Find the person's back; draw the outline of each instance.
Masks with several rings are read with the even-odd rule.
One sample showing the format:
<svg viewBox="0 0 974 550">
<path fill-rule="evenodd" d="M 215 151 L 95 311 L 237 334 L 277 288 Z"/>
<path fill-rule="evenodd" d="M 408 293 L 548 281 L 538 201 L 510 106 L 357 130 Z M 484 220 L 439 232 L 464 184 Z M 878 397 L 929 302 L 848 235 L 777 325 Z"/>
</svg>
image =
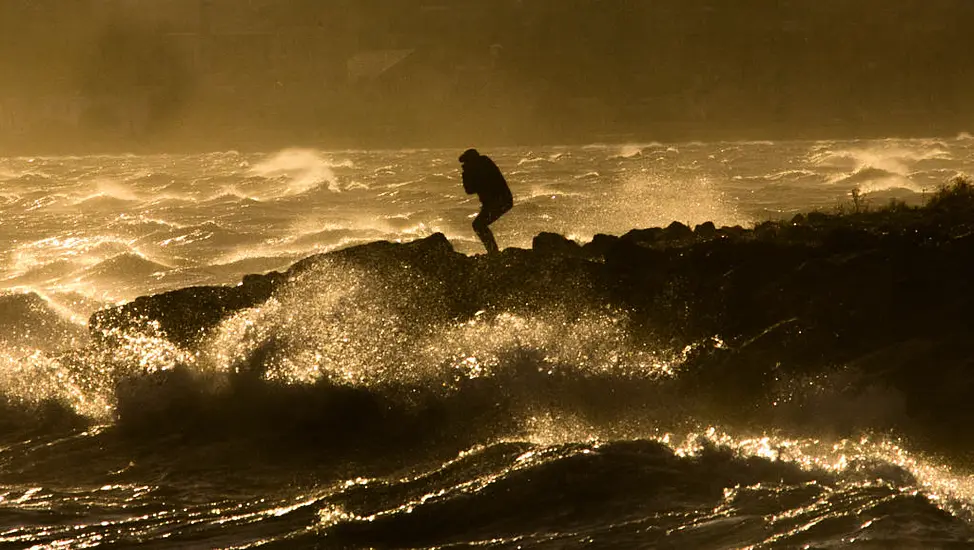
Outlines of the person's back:
<svg viewBox="0 0 974 550">
<path fill-rule="evenodd" d="M 463 171 L 462 176 L 465 190 L 469 194 L 477 194 L 482 204 L 494 206 L 511 205 L 513 201 L 512 193 L 503 175 L 492 159 L 483 155 L 479 155 L 463 162 Z"/>
<path fill-rule="evenodd" d="M 477 194 L 482 204 L 481 211 L 472 223 L 475 232 L 484 244 L 488 253 L 494 253 L 499 250 L 493 235 L 488 226 L 513 207 L 513 196 L 501 171 L 489 157 L 480 154 L 474 149 L 469 149 L 462 154 L 459 159 L 462 164 L 462 180 L 465 192 L 469 194 Z"/>
</svg>

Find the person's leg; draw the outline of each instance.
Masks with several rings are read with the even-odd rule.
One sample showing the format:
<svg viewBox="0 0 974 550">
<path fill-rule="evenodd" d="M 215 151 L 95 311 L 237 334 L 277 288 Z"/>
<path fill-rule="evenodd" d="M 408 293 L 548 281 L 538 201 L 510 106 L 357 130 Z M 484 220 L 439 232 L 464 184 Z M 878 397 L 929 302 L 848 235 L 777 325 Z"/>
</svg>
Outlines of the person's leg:
<svg viewBox="0 0 974 550">
<path fill-rule="evenodd" d="M 488 254 L 492 254 L 498 252 L 499 248 L 493 235 L 488 226 L 499 217 L 495 215 L 492 211 L 485 207 L 481 211 L 474 220 L 472 225 L 475 232 L 485 246 Z"/>
<path fill-rule="evenodd" d="M 483 243 L 489 254 L 498 252 L 499 248 L 489 226 L 512 208 L 512 203 L 502 203 L 498 204 L 483 204 L 480 212 L 473 222 L 473 229 Z"/>
<path fill-rule="evenodd" d="M 494 219 L 490 222 L 492 223 L 498 219 L 504 214 L 511 210 L 513 203 L 503 203 L 494 208 L 496 214 Z"/>
</svg>

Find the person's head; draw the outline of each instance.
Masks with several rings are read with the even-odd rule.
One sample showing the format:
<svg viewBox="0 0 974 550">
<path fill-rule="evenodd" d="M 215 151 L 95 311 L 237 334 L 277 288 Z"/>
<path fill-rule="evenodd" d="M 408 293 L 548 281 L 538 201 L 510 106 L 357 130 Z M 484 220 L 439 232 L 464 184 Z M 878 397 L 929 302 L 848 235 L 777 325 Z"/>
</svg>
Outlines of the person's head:
<svg viewBox="0 0 974 550">
<path fill-rule="evenodd" d="M 476 149 L 470 148 L 465 151 L 460 155 L 459 160 L 462 164 L 469 161 L 480 157 L 479 153 Z"/>
</svg>

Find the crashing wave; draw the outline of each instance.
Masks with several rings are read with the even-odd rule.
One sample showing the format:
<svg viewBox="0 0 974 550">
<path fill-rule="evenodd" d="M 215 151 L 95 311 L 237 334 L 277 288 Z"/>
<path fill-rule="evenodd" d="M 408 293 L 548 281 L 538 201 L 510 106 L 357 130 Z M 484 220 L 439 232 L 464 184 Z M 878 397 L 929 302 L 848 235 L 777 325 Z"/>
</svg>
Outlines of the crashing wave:
<svg viewBox="0 0 974 550">
<path fill-rule="evenodd" d="M 953 342 L 967 337 L 966 264 L 974 248 L 963 221 L 932 208 L 902 210 L 896 219 L 878 211 L 853 219 L 816 214 L 781 223 L 767 222 L 749 230 L 703 224 L 694 229 L 678 224 L 615 237 L 600 235 L 584 246 L 555 235 L 538 235 L 532 250 L 509 249 L 497 256 L 471 257 L 456 253 L 442 234 L 403 244 L 378 242 L 306 258 L 285 271 L 247 277 L 236 287 L 195 287 L 144 298 L 94 314 L 89 324 L 97 344 L 111 350 L 124 334 L 152 333 L 193 359 L 163 370 L 159 382 L 129 382 L 119 405 L 120 422 L 136 431 L 179 430 L 203 423 L 227 431 L 245 415 L 247 429 L 269 436 L 294 437 L 306 429 L 326 430 L 329 441 L 352 447 L 394 441 L 406 446 L 442 437 L 464 442 L 522 432 L 540 410 L 612 433 L 678 426 L 689 418 L 742 426 L 757 422 L 793 423 L 806 432 L 848 433 L 876 429 L 923 435 L 946 447 L 965 447 L 948 433 L 972 419 L 960 412 L 965 395 L 950 390 L 964 374 L 965 356 Z M 800 412 L 843 402 L 842 414 L 805 417 Z M 941 377 L 931 378 L 922 367 L 936 350 Z M 902 347 L 903 338 L 942 343 Z M 297 418 L 300 429 L 293 434 L 283 426 Z M 156 403 L 150 412 L 139 405 L 149 398 Z M 922 300 L 915 299 L 917 286 L 925 289 Z M 167 398 L 149 396 L 165 388 Z M 915 413 L 907 422 L 904 406 Z M 891 353 L 898 362 L 880 360 Z"/>
<path fill-rule="evenodd" d="M 921 194 L 925 190 L 915 183 L 907 176 L 879 168 L 871 167 L 864 167 L 848 175 L 842 175 L 832 178 L 829 183 L 834 185 L 849 186 L 864 194 L 872 193 L 894 189 L 902 189 Z"/>
</svg>

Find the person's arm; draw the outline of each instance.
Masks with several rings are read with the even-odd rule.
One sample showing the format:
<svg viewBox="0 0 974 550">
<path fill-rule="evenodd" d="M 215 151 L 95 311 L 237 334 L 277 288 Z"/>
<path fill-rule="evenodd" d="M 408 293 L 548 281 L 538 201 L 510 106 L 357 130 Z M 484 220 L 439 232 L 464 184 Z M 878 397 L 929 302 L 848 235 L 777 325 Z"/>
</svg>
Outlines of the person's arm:
<svg viewBox="0 0 974 550">
<path fill-rule="evenodd" d="M 472 171 L 468 171 L 465 166 L 462 172 L 462 180 L 464 189 L 467 194 L 473 194 L 477 193 L 478 187 L 476 183 L 476 179 Z"/>
</svg>

